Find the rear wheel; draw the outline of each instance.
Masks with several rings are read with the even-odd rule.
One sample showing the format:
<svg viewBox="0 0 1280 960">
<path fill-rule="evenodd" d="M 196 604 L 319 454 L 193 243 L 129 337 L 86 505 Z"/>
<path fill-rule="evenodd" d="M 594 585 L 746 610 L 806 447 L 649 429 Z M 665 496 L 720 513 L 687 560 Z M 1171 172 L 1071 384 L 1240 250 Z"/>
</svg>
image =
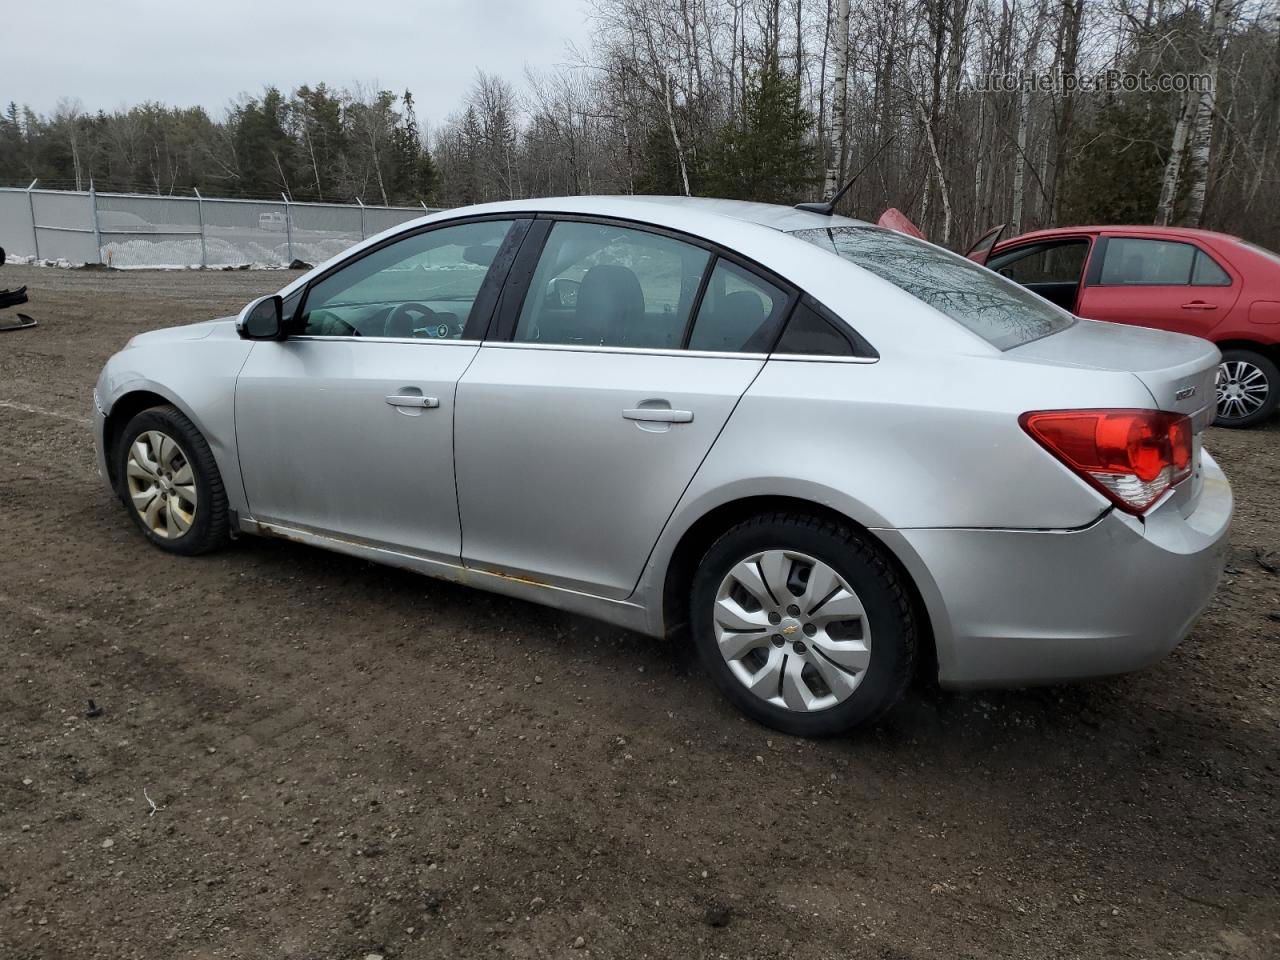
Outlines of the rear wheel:
<svg viewBox="0 0 1280 960">
<path fill-rule="evenodd" d="M 1215 425 L 1236 428 L 1253 426 L 1269 418 L 1280 403 L 1280 370 L 1272 360 L 1263 354 L 1245 349 L 1228 349 L 1223 352 L 1216 379 L 1217 409 Z"/>
<path fill-rule="evenodd" d="M 877 545 L 844 526 L 800 514 L 775 514 L 756 517 L 730 529 L 710 547 L 695 575 L 691 596 L 691 621 L 698 654 L 718 687 L 733 703 L 757 721 L 787 733 L 806 736 L 832 736 L 879 717 L 899 699 L 913 672 L 918 635 L 905 584 Z"/>
<path fill-rule="evenodd" d="M 144 410 L 132 418 L 122 432 L 115 452 L 119 494 L 135 523 L 152 543 L 167 551 L 189 556 L 219 548 L 229 539 L 227 500 L 215 462 L 205 439 L 185 415 L 172 406 L 160 406 Z"/>
</svg>

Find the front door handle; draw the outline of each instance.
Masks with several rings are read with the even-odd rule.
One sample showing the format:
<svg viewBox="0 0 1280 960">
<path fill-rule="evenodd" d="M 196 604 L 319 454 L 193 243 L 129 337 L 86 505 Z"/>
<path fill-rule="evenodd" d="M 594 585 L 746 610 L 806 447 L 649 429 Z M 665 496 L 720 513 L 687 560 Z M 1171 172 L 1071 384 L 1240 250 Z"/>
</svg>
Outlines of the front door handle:
<svg viewBox="0 0 1280 960">
<path fill-rule="evenodd" d="M 1193 301 L 1182 305 L 1182 309 L 1191 310 L 1203 310 L 1207 311 L 1217 309 L 1217 305 L 1201 301 Z"/>
<path fill-rule="evenodd" d="M 694 416 L 692 411 L 678 410 L 653 407 L 655 408 L 639 408 L 623 409 L 622 416 L 626 419 L 640 421 L 663 423 L 685 423 L 692 422 Z"/>
<path fill-rule="evenodd" d="M 438 408 L 440 404 L 438 398 L 418 395 L 410 395 L 398 394 L 385 396 L 386 403 L 395 407 L 424 408 Z"/>
</svg>

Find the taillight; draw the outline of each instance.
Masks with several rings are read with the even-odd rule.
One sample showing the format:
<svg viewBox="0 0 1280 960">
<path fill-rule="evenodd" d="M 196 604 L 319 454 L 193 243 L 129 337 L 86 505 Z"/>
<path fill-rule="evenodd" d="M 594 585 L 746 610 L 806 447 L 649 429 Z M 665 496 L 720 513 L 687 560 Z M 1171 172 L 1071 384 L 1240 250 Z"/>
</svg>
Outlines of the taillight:
<svg viewBox="0 0 1280 960">
<path fill-rule="evenodd" d="M 1052 454 L 1128 513 L 1140 514 L 1169 489 L 1192 473 L 1192 430 L 1188 416 L 1154 410 L 1073 410 L 1025 413 L 1019 419 L 1024 429 Z"/>
</svg>

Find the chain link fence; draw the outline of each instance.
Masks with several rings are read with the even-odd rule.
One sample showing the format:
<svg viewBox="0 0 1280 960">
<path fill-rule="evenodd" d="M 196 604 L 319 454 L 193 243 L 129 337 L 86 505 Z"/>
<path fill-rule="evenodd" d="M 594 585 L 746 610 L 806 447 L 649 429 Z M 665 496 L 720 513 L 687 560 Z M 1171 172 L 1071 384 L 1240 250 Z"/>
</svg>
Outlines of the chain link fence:
<svg viewBox="0 0 1280 960">
<path fill-rule="evenodd" d="M 255 267 L 281 267 L 298 259 L 315 265 L 365 238 L 435 210 L 427 207 L 402 207 L 265 201 L 194 197 L 41 190 L 34 183 L 27 189 L 0 188 L 0 245 L 9 255 L 70 264 L 99 263 L 119 268 Z"/>
</svg>

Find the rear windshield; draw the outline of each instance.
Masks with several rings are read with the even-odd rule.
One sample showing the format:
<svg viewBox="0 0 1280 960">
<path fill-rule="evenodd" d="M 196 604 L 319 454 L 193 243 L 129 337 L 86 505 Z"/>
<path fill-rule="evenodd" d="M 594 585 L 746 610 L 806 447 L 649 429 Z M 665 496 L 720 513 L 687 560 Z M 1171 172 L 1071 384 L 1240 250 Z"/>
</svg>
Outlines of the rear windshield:
<svg viewBox="0 0 1280 960">
<path fill-rule="evenodd" d="M 795 231 L 794 236 L 831 251 L 902 289 L 956 321 L 1002 351 L 1053 334 L 1074 324 L 1073 317 L 1032 292 L 962 257 L 893 231 L 871 226 L 846 226 Z"/>
</svg>

